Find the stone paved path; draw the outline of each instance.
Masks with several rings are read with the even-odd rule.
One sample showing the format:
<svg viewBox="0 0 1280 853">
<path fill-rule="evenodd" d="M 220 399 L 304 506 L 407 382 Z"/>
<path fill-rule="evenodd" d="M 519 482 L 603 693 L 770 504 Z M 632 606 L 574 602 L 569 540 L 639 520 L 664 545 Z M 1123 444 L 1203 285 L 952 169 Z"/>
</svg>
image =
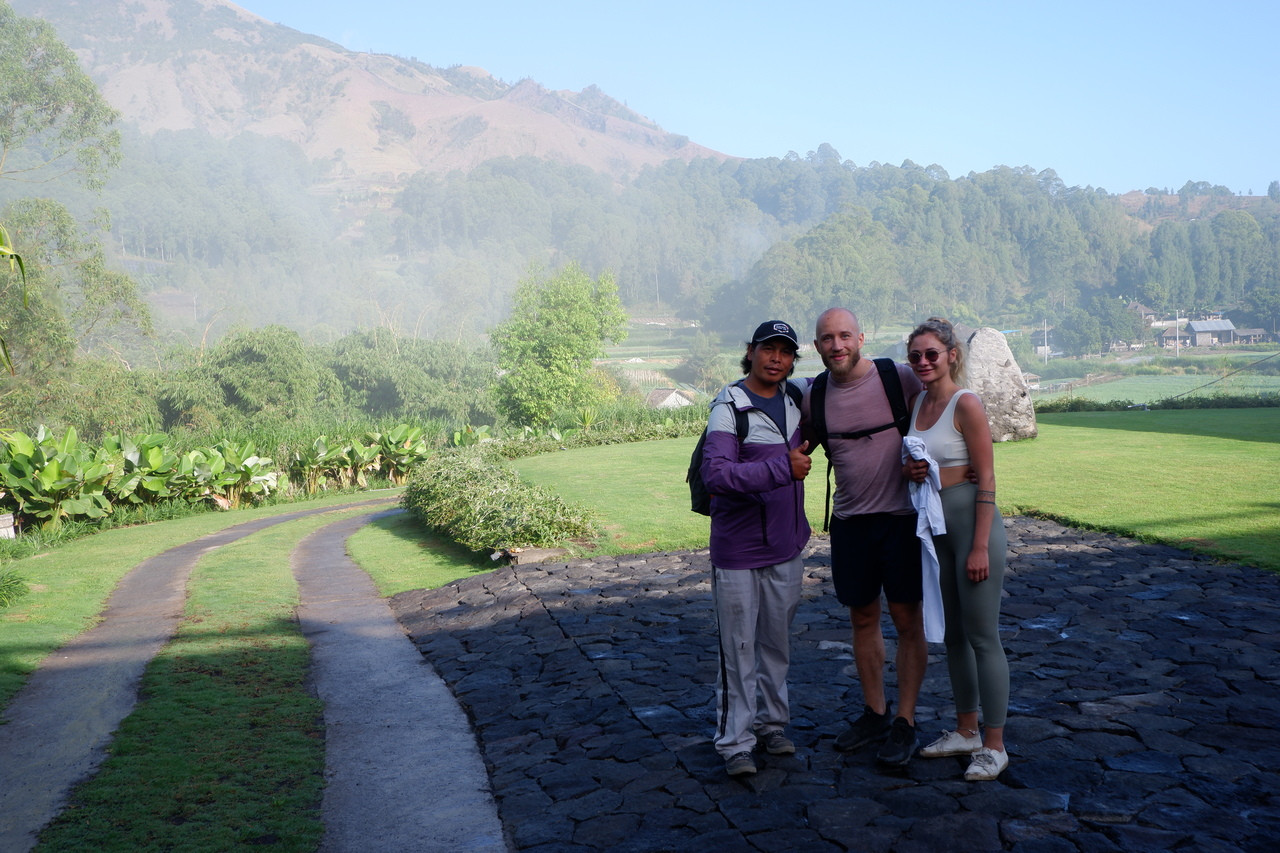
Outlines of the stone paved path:
<svg viewBox="0 0 1280 853">
<path fill-rule="evenodd" d="M 869 751 L 846 756 L 832 750 L 834 736 L 862 701 L 852 670 L 847 615 L 830 594 L 827 540 L 812 541 L 802 603 L 794 627 L 791 691 L 796 756 L 762 757 L 762 772 L 741 782 L 729 779 L 711 745 L 716 657 L 706 551 L 509 567 L 436 590 L 404 593 L 392 600 L 393 609 L 425 657 L 438 669 L 473 721 L 507 832 L 519 850 L 1013 851 L 1271 851 L 1280 841 L 1280 578 L 1249 568 L 1213 564 L 1177 550 L 1017 517 L 1007 521 L 1012 552 L 1001 625 L 1012 668 L 1012 703 L 1007 731 L 1011 767 L 994 783 L 964 783 L 962 759 L 916 760 L 904 771 L 880 771 Z M 952 724 L 949 684 L 938 646 L 932 655 L 918 716 L 922 740 Z"/>
</svg>

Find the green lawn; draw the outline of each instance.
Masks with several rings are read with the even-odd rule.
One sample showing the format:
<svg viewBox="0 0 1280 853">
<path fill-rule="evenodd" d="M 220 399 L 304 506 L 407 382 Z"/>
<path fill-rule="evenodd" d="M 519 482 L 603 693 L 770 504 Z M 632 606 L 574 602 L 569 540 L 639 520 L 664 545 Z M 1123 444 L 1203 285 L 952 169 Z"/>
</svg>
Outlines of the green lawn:
<svg viewBox="0 0 1280 853">
<path fill-rule="evenodd" d="M 1134 535 L 1280 571 L 1280 409 L 1093 412 L 1042 415 L 1039 439 L 996 446 L 998 501 L 1005 512 L 1039 512 L 1076 524 Z"/>
<path fill-rule="evenodd" d="M 1280 466 L 1280 409 L 1243 410 L 1132 411 L 1046 415 L 1039 418 L 1040 436 L 1035 440 L 996 445 L 997 499 L 1004 513 L 1039 513 L 1075 524 L 1126 533 L 1280 570 L 1280 493 L 1276 490 Z M 523 477 L 597 510 L 607 529 L 600 548 L 607 553 L 706 547 L 708 519 L 689 512 L 684 474 L 695 439 L 689 438 L 567 451 L 516 462 Z M 814 529 L 821 529 L 825 462 L 819 450 L 805 498 Z"/>
<path fill-rule="evenodd" d="M 140 687 L 140 700 L 116 733 L 107 759 L 93 777 L 75 788 L 69 805 L 41 835 L 41 851 L 228 850 L 264 845 L 284 851 L 314 851 L 323 832 L 320 816 L 324 763 L 323 708 L 307 684 L 309 649 L 294 615 L 298 594 L 289 555 L 302 536 L 353 513 L 369 513 L 369 508 L 316 515 L 269 528 L 223 546 L 199 560 L 188 583 L 185 616 L 174 637 L 149 664 Z"/>
</svg>

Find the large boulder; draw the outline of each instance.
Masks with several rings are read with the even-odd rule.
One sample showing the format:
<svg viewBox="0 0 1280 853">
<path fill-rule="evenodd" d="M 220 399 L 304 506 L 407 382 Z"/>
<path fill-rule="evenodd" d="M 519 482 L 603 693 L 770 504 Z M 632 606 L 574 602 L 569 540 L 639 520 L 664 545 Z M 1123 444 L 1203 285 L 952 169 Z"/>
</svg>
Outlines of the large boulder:
<svg viewBox="0 0 1280 853">
<path fill-rule="evenodd" d="M 957 327 L 957 336 L 966 342 L 965 362 L 966 386 L 976 392 L 983 400 L 990 424 L 993 440 L 997 442 L 1033 438 L 1037 435 L 1034 407 L 1022 372 L 1013 355 L 1004 335 L 996 329 L 985 327 L 974 330 Z"/>
<path fill-rule="evenodd" d="M 982 398 L 987 413 L 993 440 L 997 442 L 1033 438 L 1038 434 L 1032 400 L 1022 372 L 1014 357 L 1005 337 L 1000 331 L 989 327 L 977 328 L 954 324 L 956 337 L 965 347 L 965 386 L 974 391 Z M 899 361 L 906 361 L 906 342 L 902 341 L 883 350 L 879 355 Z"/>
</svg>

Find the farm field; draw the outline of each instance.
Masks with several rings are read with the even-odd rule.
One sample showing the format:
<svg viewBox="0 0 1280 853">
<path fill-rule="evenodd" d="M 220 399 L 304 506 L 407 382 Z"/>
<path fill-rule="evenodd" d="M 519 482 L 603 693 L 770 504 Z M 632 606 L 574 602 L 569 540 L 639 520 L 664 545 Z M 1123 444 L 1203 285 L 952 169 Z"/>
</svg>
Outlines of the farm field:
<svg viewBox="0 0 1280 853">
<path fill-rule="evenodd" d="M 1199 396 L 1280 394 L 1280 376 L 1271 376 L 1241 373 L 1216 382 L 1212 375 L 1198 375 L 1172 374 L 1149 376 L 1126 376 L 1112 381 L 1102 382 L 1059 392 L 1032 391 L 1033 401 L 1045 401 L 1066 398 L 1078 398 L 1102 402 L 1117 400 L 1128 400 L 1136 404 L 1149 403 L 1185 394 Z"/>
</svg>

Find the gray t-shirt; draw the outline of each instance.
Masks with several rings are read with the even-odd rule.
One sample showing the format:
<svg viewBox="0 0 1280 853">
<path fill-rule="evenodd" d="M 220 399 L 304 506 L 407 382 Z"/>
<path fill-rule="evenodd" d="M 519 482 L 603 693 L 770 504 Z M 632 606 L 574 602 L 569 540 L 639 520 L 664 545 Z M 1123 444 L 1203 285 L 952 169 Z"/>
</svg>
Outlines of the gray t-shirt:
<svg viewBox="0 0 1280 853">
<path fill-rule="evenodd" d="M 830 439 L 829 444 L 831 461 L 835 477 L 835 492 L 833 498 L 833 515 L 843 518 L 872 513 L 913 513 L 907 479 L 903 476 L 901 457 L 902 436 L 896 428 L 890 428 L 861 439 Z M 829 378 L 825 399 L 826 426 L 829 433 L 842 433 L 877 427 L 893 421 L 893 413 L 877 368 L 872 364 L 867 374 L 844 386 Z M 924 387 L 906 364 L 896 364 L 906 398 L 909 402 Z M 805 419 L 810 415 L 810 394 L 806 392 L 802 409 Z"/>
</svg>

